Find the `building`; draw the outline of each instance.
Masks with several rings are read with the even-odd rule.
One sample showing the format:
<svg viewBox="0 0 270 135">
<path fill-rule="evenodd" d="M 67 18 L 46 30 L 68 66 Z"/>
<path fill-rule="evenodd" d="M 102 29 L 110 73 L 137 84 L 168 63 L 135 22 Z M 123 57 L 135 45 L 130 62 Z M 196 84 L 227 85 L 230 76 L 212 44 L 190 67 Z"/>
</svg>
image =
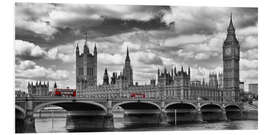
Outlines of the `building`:
<svg viewBox="0 0 270 135">
<path fill-rule="evenodd" d="M 15 97 L 26 97 L 27 95 L 27 93 L 25 91 L 17 90 L 15 92 Z"/>
<path fill-rule="evenodd" d="M 28 94 L 35 96 L 48 96 L 49 94 L 49 82 L 47 82 L 47 85 L 44 81 L 43 85 L 40 80 L 39 82 L 37 81 L 34 86 L 33 82 L 29 83 L 28 81 L 28 87 L 27 85 L 28 90 Z"/>
<path fill-rule="evenodd" d="M 218 87 L 222 89 L 223 87 L 223 73 L 219 73 L 218 76 Z"/>
<path fill-rule="evenodd" d="M 83 51 L 84 52 L 80 54 L 79 48 L 77 44 L 76 51 L 76 88 L 79 94 L 82 90 L 90 86 L 96 86 L 97 84 L 97 50 L 96 45 L 95 45 L 93 54 L 90 53 L 87 44 L 87 32 L 84 46 Z"/>
<path fill-rule="evenodd" d="M 239 82 L 239 85 L 240 93 L 244 93 L 244 82 Z"/>
<path fill-rule="evenodd" d="M 248 87 L 249 93 L 253 94 L 257 96 L 258 96 L 258 84 L 256 83 L 252 83 L 254 84 L 248 84 Z"/>
<path fill-rule="evenodd" d="M 229 26 L 227 30 L 227 37 L 223 45 L 223 73 L 215 74 L 217 73 L 209 73 L 209 82 L 202 81 L 192 81 L 191 76 L 191 71 L 190 66 L 184 70 L 183 65 L 179 71 L 175 68 L 168 70 L 164 68 L 162 73 L 159 68 L 157 71 L 157 80 L 150 80 L 150 85 L 138 85 L 138 83 L 133 84 L 133 70 L 131 64 L 131 60 L 129 56 L 129 51 L 127 47 L 127 51 L 123 71 L 119 73 L 113 72 L 111 78 L 108 74 L 107 68 L 105 69 L 103 79 L 103 85 L 92 85 L 88 82 L 93 82 L 94 79 L 96 79 L 96 73 L 94 74 L 95 76 L 89 76 L 86 71 L 87 66 L 85 61 L 78 62 L 76 61 L 76 76 L 77 82 L 78 96 L 83 96 L 93 98 L 132 98 L 130 94 L 135 93 L 144 94 L 146 98 L 165 99 L 198 100 L 207 100 L 219 102 L 225 101 L 230 102 L 235 102 L 239 101 L 239 51 L 240 47 L 235 35 L 235 30 L 232 21 L 232 17 L 231 15 Z M 95 71 L 96 71 L 96 63 L 98 62 L 94 61 L 90 67 L 94 65 Z M 79 53 L 77 47 L 76 52 L 76 60 L 81 60 L 77 58 Z M 89 59 L 95 58 L 97 54 L 95 46 L 94 56 Z M 88 60 L 88 57 L 79 55 L 80 57 L 85 57 L 84 60 Z M 87 50 L 84 54 L 89 52 L 86 48 L 84 51 Z"/>
<path fill-rule="evenodd" d="M 239 92 L 240 94 L 239 85 L 239 70 L 240 50 L 240 46 L 235 34 L 235 29 L 233 25 L 232 19 L 232 15 L 231 13 L 229 26 L 227 29 L 227 36 L 224 42 L 223 47 L 223 82 L 224 82 L 223 86 L 224 94 L 223 96 L 225 101 L 239 101 Z"/>
</svg>

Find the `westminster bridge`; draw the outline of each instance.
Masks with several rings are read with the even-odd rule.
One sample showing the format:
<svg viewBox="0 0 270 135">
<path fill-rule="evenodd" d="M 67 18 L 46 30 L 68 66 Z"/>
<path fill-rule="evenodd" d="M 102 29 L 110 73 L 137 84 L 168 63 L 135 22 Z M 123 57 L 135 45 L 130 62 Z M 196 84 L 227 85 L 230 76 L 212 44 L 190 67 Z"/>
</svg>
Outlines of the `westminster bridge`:
<svg viewBox="0 0 270 135">
<path fill-rule="evenodd" d="M 87 121 L 87 125 L 92 125 L 86 128 L 101 129 L 109 129 L 113 128 L 113 111 L 120 107 L 124 110 L 124 118 L 125 124 L 133 123 L 138 124 L 144 123 L 151 124 L 170 124 L 183 121 L 199 121 L 199 122 L 215 120 L 215 121 L 228 120 L 241 119 L 242 113 L 242 106 L 240 103 L 219 101 L 201 100 L 190 100 L 150 98 L 118 98 L 114 99 L 98 98 L 93 99 L 84 97 L 68 97 L 46 96 L 27 96 L 23 97 L 16 97 L 15 103 L 16 120 L 19 119 L 23 121 L 18 126 L 16 122 L 16 131 L 17 133 L 17 126 L 22 127 L 23 131 L 18 131 L 19 132 L 35 132 L 35 123 L 34 112 L 37 112 L 41 109 L 51 105 L 53 105 L 61 107 L 68 111 L 70 115 L 67 118 L 66 126 L 71 125 L 81 127 L 85 124 L 85 120 Z M 84 122 L 81 122 L 82 118 Z M 76 128 L 78 127 L 71 127 Z"/>
</svg>

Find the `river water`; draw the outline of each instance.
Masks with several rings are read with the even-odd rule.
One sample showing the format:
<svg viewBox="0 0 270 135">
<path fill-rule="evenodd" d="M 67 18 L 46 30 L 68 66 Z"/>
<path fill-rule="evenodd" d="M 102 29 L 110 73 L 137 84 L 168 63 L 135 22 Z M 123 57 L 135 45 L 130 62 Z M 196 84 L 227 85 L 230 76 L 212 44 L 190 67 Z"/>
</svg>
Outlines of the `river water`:
<svg viewBox="0 0 270 135">
<path fill-rule="evenodd" d="M 182 131 L 203 130 L 242 130 L 240 129 L 249 130 L 254 130 L 258 128 L 258 121 L 254 120 L 230 121 L 228 122 L 222 121 L 223 122 L 203 123 L 197 123 L 181 124 L 176 126 L 174 125 L 153 126 L 148 127 L 144 126 L 139 126 L 125 127 L 123 123 L 123 119 L 119 118 L 115 118 L 114 121 L 114 129 L 111 130 L 112 132 L 117 131 Z M 35 122 L 36 132 L 40 133 L 57 132 L 68 132 L 66 129 L 66 118 L 35 118 Z"/>
</svg>

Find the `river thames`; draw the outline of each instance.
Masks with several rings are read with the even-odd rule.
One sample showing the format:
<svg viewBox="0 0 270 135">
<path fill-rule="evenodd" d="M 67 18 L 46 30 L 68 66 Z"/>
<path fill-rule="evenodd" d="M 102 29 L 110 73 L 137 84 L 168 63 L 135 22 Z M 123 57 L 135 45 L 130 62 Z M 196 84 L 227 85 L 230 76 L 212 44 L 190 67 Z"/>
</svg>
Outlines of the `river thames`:
<svg viewBox="0 0 270 135">
<path fill-rule="evenodd" d="M 113 132 L 118 131 L 182 131 L 203 130 L 254 130 L 258 129 L 258 121 L 256 120 L 249 120 L 231 121 L 227 121 L 208 123 L 207 122 L 203 123 L 192 123 L 180 124 L 176 126 L 174 125 L 169 125 L 149 126 L 141 125 L 125 127 L 123 123 L 123 119 L 119 118 L 114 118 L 114 129 L 105 131 L 109 131 Z M 35 118 L 35 122 L 36 132 L 39 133 L 60 132 L 68 132 L 68 130 L 66 130 L 66 118 Z"/>
</svg>

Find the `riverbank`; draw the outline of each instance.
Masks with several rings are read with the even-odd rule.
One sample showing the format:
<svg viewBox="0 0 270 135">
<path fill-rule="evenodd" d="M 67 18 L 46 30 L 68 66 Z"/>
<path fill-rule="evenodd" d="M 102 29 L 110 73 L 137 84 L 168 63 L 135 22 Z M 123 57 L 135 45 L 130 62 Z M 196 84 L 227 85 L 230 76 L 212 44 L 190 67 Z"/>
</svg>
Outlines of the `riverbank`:
<svg viewBox="0 0 270 135">
<path fill-rule="evenodd" d="M 242 112 L 242 119 L 245 120 L 258 120 L 258 104 L 259 103 L 255 102 L 252 104 L 244 103 L 244 110 Z"/>
</svg>

